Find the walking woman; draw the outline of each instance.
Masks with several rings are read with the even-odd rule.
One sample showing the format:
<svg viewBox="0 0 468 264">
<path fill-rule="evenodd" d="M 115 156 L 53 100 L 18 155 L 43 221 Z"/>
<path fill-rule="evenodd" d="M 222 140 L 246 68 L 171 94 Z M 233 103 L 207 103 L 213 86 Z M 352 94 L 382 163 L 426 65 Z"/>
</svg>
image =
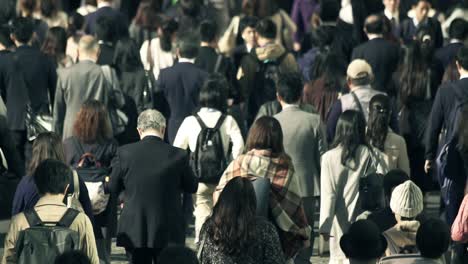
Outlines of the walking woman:
<svg viewBox="0 0 468 264">
<path fill-rule="evenodd" d="M 403 137 L 400 136 L 393 132 L 389 127 L 391 112 L 391 104 L 388 96 L 379 93 L 372 98 L 369 104 L 369 118 L 366 135 L 369 143 L 374 147 L 385 153 L 387 156 L 388 169 L 390 170 L 397 169 L 401 169 L 410 176 L 410 169 L 406 143 Z"/>
<path fill-rule="evenodd" d="M 237 176 L 246 177 L 252 180 L 258 177 L 270 179 L 271 185 L 269 203 L 270 207 L 269 212 L 271 220 L 277 227 L 280 235 L 283 251 L 287 258 L 293 258 L 300 249 L 309 245 L 310 241 L 311 227 L 308 225 L 302 204 L 302 197 L 297 177 L 294 174 L 294 170 L 291 159 L 284 151 L 282 130 L 279 122 L 273 117 L 264 116 L 255 121 L 248 136 L 245 149 L 246 153 L 233 160 L 222 176 L 214 194 L 215 205 L 216 199 L 229 181 Z"/>
<path fill-rule="evenodd" d="M 346 257 L 340 247 L 340 239 L 354 221 L 359 214 L 363 212 L 359 202 L 359 183 L 360 179 L 372 171 L 366 169 L 370 163 L 374 164 L 372 172 L 385 174 L 387 171 L 387 165 L 385 161 L 385 155 L 377 149 L 373 148 L 367 143 L 365 134 L 366 126 L 364 117 L 361 112 L 350 110 L 343 112 L 338 121 L 335 139 L 334 138 L 333 148 L 322 156 L 321 175 L 321 202 L 319 231 L 326 241 L 329 239 L 330 247 L 330 264 L 340 264 L 348 263 Z"/>
<path fill-rule="evenodd" d="M 242 177 L 236 177 L 229 181 L 222 192 L 210 218 L 208 218 L 202 229 L 199 253 L 201 264 L 222 264 L 231 263 L 254 264 L 285 264 L 285 259 L 282 250 L 278 234 L 274 225 L 266 219 L 255 216 L 257 203 L 253 186 L 249 179 Z"/>
</svg>

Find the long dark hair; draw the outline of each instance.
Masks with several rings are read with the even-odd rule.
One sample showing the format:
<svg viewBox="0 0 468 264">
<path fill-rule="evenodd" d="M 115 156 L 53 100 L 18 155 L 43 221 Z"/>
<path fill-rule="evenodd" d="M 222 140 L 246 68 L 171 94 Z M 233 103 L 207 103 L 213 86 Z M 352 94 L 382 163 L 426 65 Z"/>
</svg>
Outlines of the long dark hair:
<svg viewBox="0 0 468 264">
<path fill-rule="evenodd" d="M 131 72 L 136 71 L 143 68 L 141 61 L 138 47 L 136 43 L 133 39 L 125 38 L 118 41 L 115 47 L 115 49 L 113 61 L 113 65 L 117 68 L 117 72 L 120 74 L 123 72 Z"/>
<path fill-rule="evenodd" d="M 341 114 L 337 124 L 336 132 L 333 144 L 333 148 L 334 147 L 342 146 L 343 149 L 341 157 L 341 162 L 343 166 L 347 166 L 347 163 L 353 160 L 357 162 L 356 157 L 356 152 L 360 145 L 364 145 L 368 146 L 366 139 L 365 133 L 366 127 L 366 122 L 364 116 L 361 112 L 353 110 L 347 110 Z"/>
<path fill-rule="evenodd" d="M 335 92 L 339 92 L 344 86 L 346 82 L 346 62 L 339 56 L 331 51 L 327 47 L 321 49 L 316 56 L 310 71 L 309 76 L 310 80 L 314 81 L 320 78 L 324 78 L 324 87 L 326 91 Z"/>
<path fill-rule="evenodd" d="M 65 155 L 62 140 L 60 136 L 53 132 L 46 132 L 38 135 L 36 139 L 34 140 L 32 148 L 32 155 L 31 160 L 29 164 L 28 171 L 28 175 L 31 176 L 35 173 L 34 172 L 41 162 L 47 159 L 52 159 L 60 161 L 65 162 Z"/>
<path fill-rule="evenodd" d="M 172 39 L 173 35 L 177 32 L 179 26 L 178 22 L 173 19 L 167 19 L 162 23 L 161 28 L 161 35 L 159 36 L 160 40 L 161 49 L 164 51 L 169 52 L 172 50 Z"/>
<path fill-rule="evenodd" d="M 43 53 L 55 59 L 55 62 L 59 62 L 65 57 L 67 41 L 67 35 L 66 30 L 61 27 L 53 27 L 48 30 L 41 49 Z"/>
<path fill-rule="evenodd" d="M 369 115 L 368 126 L 366 134 L 368 142 L 375 147 L 384 152 L 384 147 L 385 141 L 387 137 L 389 124 L 390 120 L 391 110 L 390 101 L 388 97 L 382 94 L 378 94 L 373 97 L 370 101 L 369 106 Z"/>
<path fill-rule="evenodd" d="M 246 142 L 245 148 L 246 152 L 253 149 L 266 150 L 270 150 L 273 156 L 277 157 L 282 156 L 286 156 L 284 149 L 283 142 L 283 135 L 280 123 L 276 119 L 272 117 L 267 116 L 263 116 L 256 120 L 252 126 L 249 132 Z"/>
<path fill-rule="evenodd" d="M 431 77 L 427 75 L 431 68 L 433 49 L 433 41 L 432 32 L 430 29 L 423 27 L 417 32 L 417 39 L 408 45 L 406 55 L 400 69 L 400 99 L 403 105 L 408 105 L 412 98 L 419 100 L 424 99 L 426 96 L 428 85 L 430 85 Z"/>
<path fill-rule="evenodd" d="M 59 12 L 57 0 L 40 0 L 40 10 L 43 16 L 45 17 L 49 17 L 49 18 L 57 14 L 58 10 Z"/>
<path fill-rule="evenodd" d="M 220 251 L 227 255 L 236 256 L 248 251 L 251 244 L 255 237 L 255 226 L 256 198 L 252 184 L 248 178 L 242 177 L 235 177 L 229 181 L 222 191 L 216 204 L 213 209 L 212 216 L 206 222 L 206 233 L 211 239 Z"/>
</svg>

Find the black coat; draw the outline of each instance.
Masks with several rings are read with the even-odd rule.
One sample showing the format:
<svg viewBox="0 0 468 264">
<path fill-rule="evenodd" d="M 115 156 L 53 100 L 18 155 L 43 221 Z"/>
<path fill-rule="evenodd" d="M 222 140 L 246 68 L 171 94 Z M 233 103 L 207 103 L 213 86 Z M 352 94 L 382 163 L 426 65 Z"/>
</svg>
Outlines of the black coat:
<svg viewBox="0 0 468 264">
<path fill-rule="evenodd" d="M 112 193 L 116 194 L 125 190 L 125 201 L 118 226 L 117 245 L 132 248 L 157 248 L 162 249 L 170 243 L 184 244 L 185 238 L 185 223 L 183 215 L 181 195 L 185 193 L 195 193 L 199 184 L 190 167 L 187 153 L 164 142 L 156 136 L 147 136 L 138 142 L 120 147 L 111 165 L 112 169 L 110 187 Z"/>
<path fill-rule="evenodd" d="M 431 27 L 434 35 L 434 46 L 436 49 L 442 47 L 443 43 L 443 37 L 440 23 L 434 18 L 426 18 L 425 21 L 420 22 L 417 27 L 415 26 L 413 20 L 409 18 L 401 22 L 400 31 L 400 36 L 405 44 L 410 43 L 413 39 L 419 27 L 426 26 Z"/>
<path fill-rule="evenodd" d="M 374 75 L 374 89 L 389 93 L 388 88 L 393 74 L 396 70 L 398 65 L 400 50 L 399 46 L 382 38 L 375 38 L 364 43 L 353 49 L 352 60 L 357 59 L 363 59 L 369 63 L 372 68 Z"/>
<path fill-rule="evenodd" d="M 437 50 L 435 54 L 436 59 L 438 59 L 442 64 L 445 69 L 450 63 L 452 63 L 455 59 L 458 51 L 462 46 L 463 48 L 463 43 L 459 42 L 457 43 L 451 43 Z"/>
<path fill-rule="evenodd" d="M 57 80 L 57 74 L 54 62 L 38 49 L 34 47 L 24 45 L 17 48 L 16 52 L 13 53 L 14 59 L 27 87 L 32 109 L 36 112 L 48 112 L 50 103 L 51 105 L 54 101 L 55 91 Z"/>
<path fill-rule="evenodd" d="M 204 82 L 208 75 L 209 74 L 191 63 L 177 63 L 171 67 L 161 70 L 158 82 L 158 87 L 163 94 L 167 102 L 169 109 L 169 113 L 166 113 L 167 123 L 167 131 L 169 143 L 172 143 L 183 120 L 193 112 L 198 107 L 199 92 Z"/>
<path fill-rule="evenodd" d="M 101 43 L 99 44 L 100 50 L 97 61 L 96 63 L 100 65 L 112 65 L 113 63 L 114 55 L 115 51 L 115 47 L 110 43 Z"/>
<path fill-rule="evenodd" d="M 93 35 L 96 33 L 96 25 L 98 18 L 102 16 L 109 17 L 113 20 L 115 26 L 114 30 L 115 36 L 115 40 L 117 40 L 128 36 L 128 21 L 127 17 L 118 11 L 110 7 L 106 6 L 107 7 L 102 7 L 98 9 L 94 12 L 89 14 L 85 17 L 85 33 Z"/>
</svg>

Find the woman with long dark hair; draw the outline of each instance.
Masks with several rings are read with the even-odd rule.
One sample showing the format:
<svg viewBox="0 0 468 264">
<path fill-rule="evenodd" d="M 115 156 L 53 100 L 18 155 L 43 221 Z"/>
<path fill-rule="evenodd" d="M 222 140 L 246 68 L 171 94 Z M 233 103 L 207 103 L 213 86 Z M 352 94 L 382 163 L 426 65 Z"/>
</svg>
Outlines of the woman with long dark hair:
<svg viewBox="0 0 468 264">
<path fill-rule="evenodd" d="M 66 163 L 76 168 L 89 161 L 86 157 L 90 154 L 94 157 L 96 162 L 99 163 L 100 168 L 109 168 L 111 161 L 116 154 L 118 145 L 113 139 L 111 125 L 106 107 L 101 102 L 94 100 L 89 100 L 84 103 L 77 115 L 74 125 L 73 136 L 64 141 L 65 158 Z M 117 219 L 115 201 L 114 197 L 110 197 L 108 204 L 103 212 L 97 213 L 93 207 L 95 220 L 94 227 L 100 232 L 96 236 L 96 241 L 99 258 L 106 263 L 110 263 L 111 238 L 115 234 Z"/>
<path fill-rule="evenodd" d="M 235 177 L 228 182 L 221 193 L 211 215 L 206 221 L 202 229 L 200 246 L 201 256 L 200 263 L 207 263 L 220 264 L 229 263 L 262 264 L 285 263 L 285 259 L 281 250 L 281 246 L 276 228 L 268 220 L 256 217 L 256 209 L 257 203 L 253 186 L 249 179 L 244 177 Z"/>
<path fill-rule="evenodd" d="M 42 52 L 52 58 L 57 68 L 62 68 L 72 66 L 73 62 L 72 58 L 66 54 L 67 38 L 67 34 L 64 28 L 60 27 L 52 27 L 47 31 L 46 37 L 42 46 Z"/>
<path fill-rule="evenodd" d="M 129 33 L 131 38 L 135 40 L 138 46 L 141 47 L 141 46 L 145 40 L 153 39 L 157 37 L 157 32 L 161 22 L 160 16 L 161 10 L 161 0 L 147 0 L 140 2 L 137 12 L 129 27 Z"/>
<path fill-rule="evenodd" d="M 369 118 L 367 126 L 366 136 L 369 143 L 374 147 L 385 153 L 388 157 L 387 161 L 389 169 L 401 169 L 410 176 L 410 170 L 406 144 L 404 138 L 391 131 L 389 127 L 392 109 L 390 99 L 386 95 L 380 94 L 375 96 L 370 100 L 369 107 Z"/>
<path fill-rule="evenodd" d="M 269 179 L 271 183 L 269 207 L 271 219 L 276 225 L 280 234 L 283 251 L 287 258 L 293 258 L 300 249 L 308 245 L 311 232 L 311 228 L 307 222 L 302 204 L 301 193 L 298 180 L 294 174 L 294 170 L 291 159 L 284 151 L 282 130 L 279 122 L 273 117 L 264 116 L 256 120 L 250 130 L 245 147 L 245 154 L 239 156 L 231 162 L 221 178 L 214 194 L 215 203 L 220 193 L 228 182 L 233 178 L 239 176 L 253 179 L 260 177 Z"/>
<path fill-rule="evenodd" d="M 443 73 L 443 67 L 433 56 L 434 47 L 433 34 L 431 28 L 427 27 L 421 27 L 416 34 L 417 38 L 408 47 L 406 56 L 400 67 L 396 84 L 399 88 L 400 112 L 400 132 L 407 142 L 408 148 L 408 152 L 411 153 L 410 160 L 410 166 L 412 179 L 424 193 L 431 187 L 431 178 L 424 172 L 425 152 L 424 142 L 427 122 L 427 118 L 430 114 L 434 97 L 442 79 Z"/>
<path fill-rule="evenodd" d="M 59 8 L 58 0 L 39 0 L 39 8 L 37 12 L 35 12 L 33 16 L 46 22 L 49 28 L 54 27 L 61 27 L 66 29 L 68 25 L 68 18 L 66 13 Z"/>
<path fill-rule="evenodd" d="M 330 263 L 345 263 L 346 257 L 340 247 L 339 242 L 342 235 L 363 211 L 359 202 L 359 184 L 360 178 L 374 172 L 385 174 L 388 170 L 384 154 L 377 149 L 371 147 L 366 140 L 366 123 L 362 113 L 354 110 L 347 110 L 341 114 L 337 126 L 335 138 L 332 146 L 333 148 L 322 156 L 321 173 L 321 191 L 320 218 L 319 231 L 323 237 L 330 240 Z"/>
</svg>

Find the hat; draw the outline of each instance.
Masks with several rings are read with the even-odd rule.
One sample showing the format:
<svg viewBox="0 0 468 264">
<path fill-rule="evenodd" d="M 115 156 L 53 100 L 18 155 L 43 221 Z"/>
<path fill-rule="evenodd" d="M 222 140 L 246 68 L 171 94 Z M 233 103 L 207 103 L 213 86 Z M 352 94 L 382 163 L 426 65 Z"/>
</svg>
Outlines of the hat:
<svg viewBox="0 0 468 264">
<path fill-rule="evenodd" d="M 369 220 L 359 220 L 352 224 L 347 233 L 342 236 L 340 240 L 340 246 L 342 250 L 345 254 L 347 258 L 351 259 L 364 260 L 370 260 L 374 259 L 379 258 L 383 255 L 387 247 L 387 242 L 385 238 L 381 233 L 379 229 L 375 223 Z"/>
<path fill-rule="evenodd" d="M 393 190 L 390 202 L 390 207 L 394 213 L 403 217 L 410 218 L 414 218 L 422 212 L 423 208 L 423 196 L 421 191 L 419 187 L 411 181 L 409 180 L 399 185 Z"/>
<path fill-rule="evenodd" d="M 352 79 L 372 78 L 373 74 L 371 66 L 364 60 L 360 59 L 357 59 L 352 61 L 349 65 L 347 69 L 347 76 Z"/>
</svg>

